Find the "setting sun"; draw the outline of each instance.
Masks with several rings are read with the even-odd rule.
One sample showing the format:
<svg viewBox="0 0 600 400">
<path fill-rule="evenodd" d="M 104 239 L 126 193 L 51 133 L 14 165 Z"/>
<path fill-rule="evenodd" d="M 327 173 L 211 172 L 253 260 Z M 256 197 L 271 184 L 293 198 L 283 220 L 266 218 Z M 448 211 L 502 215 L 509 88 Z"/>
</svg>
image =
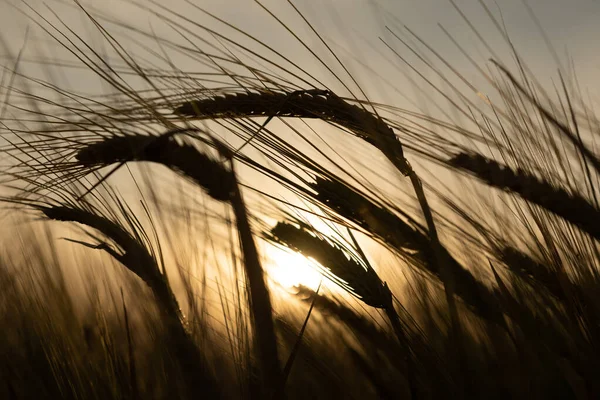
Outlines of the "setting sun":
<svg viewBox="0 0 600 400">
<path fill-rule="evenodd" d="M 266 252 L 268 261 L 267 268 L 269 275 L 275 282 L 286 288 L 291 288 L 295 286 L 302 285 L 314 290 L 318 287 L 322 278 L 321 274 L 314 269 L 311 265 L 311 261 L 300 254 L 280 249 L 273 246 L 269 246 Z"/>
</svg>

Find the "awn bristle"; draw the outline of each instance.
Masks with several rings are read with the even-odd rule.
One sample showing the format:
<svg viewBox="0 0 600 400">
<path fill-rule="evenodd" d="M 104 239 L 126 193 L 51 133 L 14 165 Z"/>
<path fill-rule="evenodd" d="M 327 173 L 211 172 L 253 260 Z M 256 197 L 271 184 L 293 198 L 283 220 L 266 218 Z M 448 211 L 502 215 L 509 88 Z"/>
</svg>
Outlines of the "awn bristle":
<svg viewBox="0 0 600 400">
<path fill-rule="evenodd" d="M 450 165 L 470 172 L 489 185 L 517 195 L 524 199 L 545 209 L 561 217 L 595 238 L 600 240 L 600 211 L 584 198 L 576 194 L 572 194 L 520 169 L 514 171 L 509 167 L 481 155 L 460 153 L 448 161 Z"/>
<path fill-rule="evenodd" d="M 97 165 L 107 165 L 120 162 L 135 161 L 142 161 L 159 163 L 189 178 L 205 189 L 210 196 L 217 200 L 224 201 L 230 201 L 236 183 L 232 173 L 218 162 L 203 154 L 192 145 L 178 143 L 172 135 L 158 136 L 131 135 L 129 136 L 116 136 L 88 145 L 77 153 L 75 157 L 82 166 L 89 167 Z"/>
<path fill-rule="evenodd" d="M 307 257 L 311 257 L 323 267 L 323 272 L 343 288 L 370 306 L 378 308 L 387 308 L 391 302 L 391 293 L 387 287 L 381 280 L 373 269 L 360 263 L 355 259 L 350 257 L 333 243 L 323 238 L 317 237 L 315 233 L 306 229 L 286 223 L 279 222 L 270 232 L 274 241 L 287 247 Z"/>
</svg>

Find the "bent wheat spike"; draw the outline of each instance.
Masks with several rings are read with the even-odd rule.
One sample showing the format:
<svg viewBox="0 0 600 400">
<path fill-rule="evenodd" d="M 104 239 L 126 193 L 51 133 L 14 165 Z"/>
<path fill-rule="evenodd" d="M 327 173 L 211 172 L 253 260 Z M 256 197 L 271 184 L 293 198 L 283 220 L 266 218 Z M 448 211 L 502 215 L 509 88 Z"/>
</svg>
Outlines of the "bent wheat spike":
<svg viewBox="0 0 600 400">
<path fill-rule="evenodd" d="M 113 241 L 120 247 L 122 253 L 118 253 L 106 246 L 102 247 L 109 253 L 131 271 L 142 279 L 148 286 L 154 290 L 159 286 L 161 286 L 162 276 L 155 261 L 142 244 L 137 241 L 130 233 L 118 224 L 87 210 L 66 206 L 56 206 L 48 207 L 38 206 L 39 210 L 48 218 L 53 220 L 67 222 L 76 222 L 94 228 Z M 164 305 L 170 304 L 170 300 L 157 295 L 159 301 Z M 154 294 L 163 293 L 161 290 Z"/>
<path fill-rule="evenodd" d="M 374 270 L 358 262 L 333 244 L 301 227 L 297 227 L 288 223 L 279 222 L 270 232 L 274 242 L 281 244 L 307 257 L 311 257 L 322 265 L 325 269 L 325 274 L 350 293 L 372 307 L 385 308 L 391 301 L 391 294 L 388 288 L 379 278 Z"/>
<path fill-rule="evenodd" d="M 325 295 L 317 293 L 311 289 L 302 285 L 298 285 L 295 295 L 304 302 L 308 302 L 316 297 L 315 307 L 318 311 L 325 316 L 331 316 L 344 323 L 355 332 L 363 336 L 367 339 L 380 342 L 379 344 L 385 343 L 386 346 L 395 348 L 398 344 L 393 341 L 393 337 L 388 336 L 386 332 L 382 330 L 370 320 L 356 313 L 356 311 L 340 302 L 333 299 Z"/>
<path fill-rule="evenodd" d="M 51 206 L 33 205 L 48 218 L 57 221 L 74 222 L 87 226 L 100 232 L 118 246 L 118 250 L 112 249 L 108 244 L 104 243 L 95 247 L 107 252 L 124 266 L 143 280 L 153 292 L 161 314 L 166 322 L 166 326 L 173 340 L 175 354 L 182 363 L 184 376 L 191 393 L 205 392 L 210 398 L 220 398 L 220 392 L 210 373 L 204 356 L 186 331 L 178 303 L 165 277 L 160 271 L 158 263 L 144 244 L 120 224 L 105 217 L 86 207 L 77 208 L 69 206 L 59 205 Z"/>
<path fill-rule="evenodd" d="M 187 144 L 178 144 L 172 136 L 161 136 L 129 135 L 127 136 L 115 136 L 86 146 L 77 153 L 75 157 L 80 164 L 85 167 L 92 167 L 98 165 L 109 165 L 115 163 L 130 161 L 143 161 L 159 163 L 191 179 L 205 189 L 210 196 L 217 200 L 224 201 L 230 201 L 234 189 L 235 181 L 231 173 L 220 164 L 197 150 L 194 146 Z"/>
<path fill-rule="evenodd" d="M 562 301 L 568 301 L 563 284 L 571 285 L 571 281 L 565 275 L 565 282 L 561 283 L 558 274 L 546 265 L 535 260 L 529 256 L 514 248 L 506 246 L 497 251 L 501 255 L 500 260 L 507 265 L 509 269 L 523 279 L 543 287 L 547 290 L 554 296 Z"/>
<path fill-rule="evenodd" d="M 393 130 L 380 118 L 363 108 L 349 103 L 331 91 L 315 89 L 285 93 L 270 91 L 229 94 L 222 96 L 190 101 L 183 104 L 173 111 L 177 114 L 194 119 L 234 118 L 269 116 L 319 119 L 337 124 L 349 130 L 354 134 L 379 149 L 396 165 L 407 175 L 410 168 L 405 161 L 401 144 Z"/>
<path fill-rule="evenodd" d="M 516 195 L 553 213 L 576 226 L 596 239 L 600 239 L 600 211 L 584 198 L 568 192 L 534 176 L 523 170 L 514 171 L 510 168 L 484 156 L 475 154 L 460 153 L 448 161 L 448 165 L 467 171 L 471 173 L 489 185 Z"/>
<path fill-rule="evenodd" d="M 386 283 L 382 282 L 376 272 L 369 266 L 358 262 L 355 258 L 350 257 L 333 242 L 327 240 L 305 226 L 297 227 L 291 224 L 279 222 L 275 227 L 271 229 L 272 240 L 306 256 L 314 259 L 322 265 L 322 272 L 345 290 L 370 306 L 383 309 L 388 317 L 403 352 L 412 399 L 416 397 L 415 380 L 414 374 L 415 370 L 415 363 L 406 329 L 394 307 L 392 294 Z"/>
</svg>

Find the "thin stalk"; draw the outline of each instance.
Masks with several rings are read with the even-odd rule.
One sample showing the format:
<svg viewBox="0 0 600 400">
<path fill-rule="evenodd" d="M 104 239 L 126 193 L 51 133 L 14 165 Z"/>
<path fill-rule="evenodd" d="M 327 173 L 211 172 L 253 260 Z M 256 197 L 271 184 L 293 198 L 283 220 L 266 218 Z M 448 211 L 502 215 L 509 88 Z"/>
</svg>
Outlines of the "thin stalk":
<svg viewBox="0 0 600 400">
<path fill-rule="evenodd" d="M 313 310 L 316 302 L 318 298 L 318 294 L 321 287 L 322 280 L 314 293 L 312 301 L 306 317 L 299 333 L 297 339 L 285 365 L 283 372 L 282 379 L 277 391 L 272 399 L 279 399 L 285 392 L 285 387 L 295 360 L 300 348 L 301 343 Z"/>
<path fill-rule="evenodd" d="M 404 359 L 406 366 L 407 375 L 406 376 L 408 382 L 410 394 L 410 399 L 415 400 L 419 398 L 417 390 L 416 377 L 416 365 L 409 341 L 405 331 L 402 327 L 398 314 L 391 301 L 384 309 L 396 336 L 405 352 Z"/>
<path fill-rule="evenodd" d="M 460 322 L 458 310 L 454 296 L 455 288 L 455 283 L 453 274 L 446 262 L 445 255 L 438 237 L 437 231 L 431 210 L 429 205 L 420 179 L 410 164 L 405 160 L 400 162 L 397 157 L 390 157 L 389 153 L 384 149 L 380 149 L 399 171 L 409 177 L 428 227 L 428 233 L 432 246 L 434 254 L 434 261 L 437 265 L 444 288 L 445 295 L 449 310 L 451 321 L 451 331 L 452 341 L 454 342 L 460 369 L 459 374 L 466 380 L 466 354 L 461 340 L 462 336 L 462 328 Z M 464 388 L 459 386 L 459 397 L 464 397 L 464 391 L 466 384 Z"/>
<path fill-rule="evenodd" d="M 240 189 L 238 184 L 234 184 L 231 202 L 235 217 L 237 229 L 239 234 L 245 272 L 248 283 L 248 288 L 250 296 L 250 306 L 255 326 L 255 340 L 259 355 L 259 362 L 261 366 L 263 394 L 271 393 L 277 388 L 281 381 L 282 374 L 279 362 L 276 337 L 272 315 L 272 307 L 269 293 L 249 222 L 247 212 Z M 231 172 L 235 178 L 234 164 L 231 159 Z"/>
<path fill-rule="evenodd" d="M 406 377 L 409 385 L 410 398 L 414 400 L 419 398 L 417 390 L 416 379 L 415 375 L 416 369 L 416 365 L 408 337 L 402 326 L 399 316 L 393 304 L 393 296 L 386 282 L 384 284 L 384 289 L 389 295 L 385 297 L 386 301 L 383 308 L 389 320 L 393 330 L 398 340 L 405 352 L 404 361 L 406 365 L 407 375 Z M 366 255 L 350 229 L 348 227 L 348 233 L 358 253 L 369 268 L 372 268 Z"/>
</svg>

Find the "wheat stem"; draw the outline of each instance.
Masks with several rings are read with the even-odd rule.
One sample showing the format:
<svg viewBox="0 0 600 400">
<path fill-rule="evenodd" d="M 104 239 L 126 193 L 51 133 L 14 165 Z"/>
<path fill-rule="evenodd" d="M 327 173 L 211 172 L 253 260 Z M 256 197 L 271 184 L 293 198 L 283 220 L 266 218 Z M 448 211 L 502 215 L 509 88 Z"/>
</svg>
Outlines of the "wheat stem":
<svg viewBox="0 0 600 400">
<path fill-rule="evenodd" d="M 246 208 L 238 183 L 233 186 L 231 202 L 235 217 L 243 255 L 243 262 L 248 283 L 250 298 L 250 305 L 255 325 L 255 334 L 263 378 L 263 396 L 275 392 L 282 380 L 282 374 L 278 354 L 277 343 L 272 315 L 272 308 L 269 291 L 266 284 L 263 270 L 250 226 Z M 232 175 L 235 177 L 233 158 L 230 163 Z"/>
</svg>

